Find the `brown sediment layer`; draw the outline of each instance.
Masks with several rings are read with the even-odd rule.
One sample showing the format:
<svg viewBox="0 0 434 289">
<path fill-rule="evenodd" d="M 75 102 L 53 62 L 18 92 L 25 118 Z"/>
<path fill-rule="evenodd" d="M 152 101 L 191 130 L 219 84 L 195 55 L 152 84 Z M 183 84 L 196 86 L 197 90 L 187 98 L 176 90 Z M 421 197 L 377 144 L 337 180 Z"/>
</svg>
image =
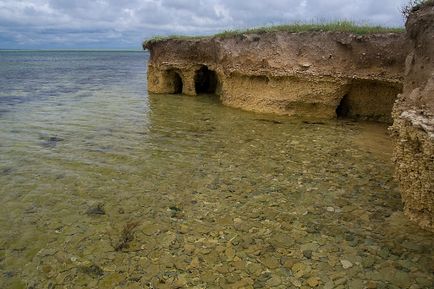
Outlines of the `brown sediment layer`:
<svg viewBox="0 0 434 289">
<path fill-rule="evenodd" d="M 434 231 L 434 1 L 430 1 L 411 12 L 406 24 L 408 42 L 411 44 L 411 49 L 406 61 L 403 93 L 399 97 L 394 107 L 393 113 L 394 123 L 392 129 L 394 133 L 396 143 L 395 150 L 396 176 L 400 183 L 400 188 L 404 206 L 405 214 L 424 228 Z"/>
<path fill-rule="evenodd" d="M 223 38 L 218 37 L 201 39 L 171 39 L 145 43 L 144 48 L 149 49 L 151 53 L 148 76 L 148 88 L 151 93 L 182 93 L 188 95 L 198 95 L 198 84 L 201 80 L 200 69 L 212 74 L 207 76 L 215 79 L 215 86 L 208 90 L 219 95 L 223 104 L 234 107 L 254 111 L 312 118 L 333 118 L 340 116 L 383 121 L 391 121 L 391 112 L 396 96 L 402 89 L 402 74 L 406 52 L 403 33 L 389 33 L 362 35 L 357 35 L 345 32 L 305 32 L 293 33 L 280 31 L 260 34 L 246 34 Z"/>
</svg>

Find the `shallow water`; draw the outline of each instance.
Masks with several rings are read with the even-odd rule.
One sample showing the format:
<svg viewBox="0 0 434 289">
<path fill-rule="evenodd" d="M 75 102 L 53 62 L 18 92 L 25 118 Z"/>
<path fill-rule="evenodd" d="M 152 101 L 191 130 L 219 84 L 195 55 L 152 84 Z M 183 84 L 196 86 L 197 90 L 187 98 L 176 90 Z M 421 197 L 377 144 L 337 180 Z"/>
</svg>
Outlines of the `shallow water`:
<svg viewBox="0 0 434 289">
<path fill-rule="evenodd" d="M 385 125 L 345 121 L 309 123 L 277 116 L 251 113 L 225 107 L 213 96 L 187 97 L 172 95 L 146 95 L 146 54 L 141 52 L 0 52 L 0 288 L 296 288 L 300 286 L 326 288 L 433 288 L 433 234 L 421 230 L 405 219 L 391 161 L 391 145 Z"/>
</svg>

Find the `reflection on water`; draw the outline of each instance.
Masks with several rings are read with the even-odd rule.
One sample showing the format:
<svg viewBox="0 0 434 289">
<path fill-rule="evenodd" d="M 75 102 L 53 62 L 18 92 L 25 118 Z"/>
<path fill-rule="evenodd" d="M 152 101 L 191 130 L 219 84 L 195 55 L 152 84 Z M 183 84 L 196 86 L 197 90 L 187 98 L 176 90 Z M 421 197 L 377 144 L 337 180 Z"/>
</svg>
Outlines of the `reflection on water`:
<svg viewBox="0 0 434 289">
<path fill-rule="evenodd" d="M 313 124 L 281 117 L 250 113 L 224 107 L 212 96 L 191 97 L 168 95 L 146 95 L 146 54 L 134 52 L 64 52 L 12 53 L 0 52 L 0 229 L 0 288 L 295 288 L 303 286 L 325 288 L 432 288 L 433 235 L 419 229 L 404 218 L 397 185 L 392 178 L 391 145 L 384 125 L 343 121 Z"/>
</svg>

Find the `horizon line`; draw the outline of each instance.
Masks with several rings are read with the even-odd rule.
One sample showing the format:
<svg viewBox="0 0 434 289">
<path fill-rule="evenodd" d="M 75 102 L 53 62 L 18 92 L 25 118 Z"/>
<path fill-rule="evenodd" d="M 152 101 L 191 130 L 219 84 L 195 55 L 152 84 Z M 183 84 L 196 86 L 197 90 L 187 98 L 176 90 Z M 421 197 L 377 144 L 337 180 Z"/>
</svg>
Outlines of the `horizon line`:
<svg viewBox="0 0 434 289">
<path fill-rule="evenodd" d="M 144 51 L 143 49 L 137 48 L 0 48 L 0 51 Z"/>
</svg>

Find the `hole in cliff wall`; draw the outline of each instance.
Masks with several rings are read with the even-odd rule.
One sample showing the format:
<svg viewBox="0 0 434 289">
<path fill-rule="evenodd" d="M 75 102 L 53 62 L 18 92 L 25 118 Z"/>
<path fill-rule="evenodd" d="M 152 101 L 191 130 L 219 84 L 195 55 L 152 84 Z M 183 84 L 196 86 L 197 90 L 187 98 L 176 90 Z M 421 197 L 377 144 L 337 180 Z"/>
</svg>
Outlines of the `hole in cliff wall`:
<svg viewBox="0 0 434 289">
<path fill-rule="evenodd" d="M 170 70 L 166 72 L 166 77 L 168 88 L 168 92 L 172 94 L 181 94 L 183 91 L 183 82 L 181 77 L 178 72 L 177 72 L 173 70 Z"/>
<path fill-rule="evenodd" d="M 352 81 L 348 91 L 346 95 L 344 95 L 336 109 L 336 116 L 339 118 L 350 118 L 360 120 L 365 120 L 387 122 L 392 122 L 391 116 L 392 108 L 397 96 L 401 91 L 402 85 L 398 83 L 394 83 L 383 81 L 373 80 L 357 79 Z"/>
<path fill-rule="evenodd" d="M 218 79 L 215 71 L 209 70 L 207 66 L 203 66 L 196 72 L 195 79 L 195 89 L 197 94 L 208 93 L 216 93 L 217 86 L 218 82 Z"/>
<path fill-rule="evenodd" d="M 349 97 L 347 93 L 346 95 L 344 95 L 336 109 L 336 114 L 337 118 L 345 118 L 349 116 L 350 110 L 350 108 Z"/>
</svg>

